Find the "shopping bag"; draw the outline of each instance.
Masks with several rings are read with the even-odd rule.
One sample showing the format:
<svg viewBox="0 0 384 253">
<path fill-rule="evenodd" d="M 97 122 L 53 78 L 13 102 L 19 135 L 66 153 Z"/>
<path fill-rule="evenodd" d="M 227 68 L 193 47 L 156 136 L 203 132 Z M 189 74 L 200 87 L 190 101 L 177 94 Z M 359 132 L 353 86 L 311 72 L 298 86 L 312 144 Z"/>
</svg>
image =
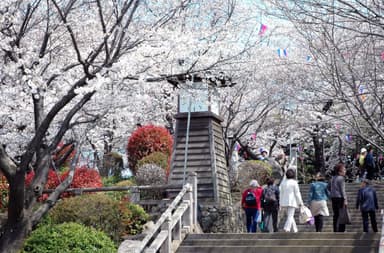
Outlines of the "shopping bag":
<svg viewBox="0 0 384 253">
<path fill-rule="evenodd" d="M 258 213 L 258 215 L 256 221 L 258 223 L 260 223 L 262 220 L 262 214 L 260 210 Z"/>
<path fill-rule="evenodd" d="M 338 223 L 341 224 L 351 224 L 351 218 L 347 207 L 345 206 L 341 208 L 340 207 L 339 212 Z"/>
<path fill-rule="evenodd" d="M 311 220 L 312 216 L 311 212 L 308 207 L 304 206 L 303 205 L 300 209 L 299 222 L 302 224 L 304 224 Z"/>
<path fill-rule="evenodd" d="M 314 217 L 311 217 L 307 223 L 307 224 L 312 225 L 316 224 L 315 223 Z"/>
<path fill-rule="evenodd" d="M 263 221 L 262 220 L 259 224 L 259 227 L 261 232 L 265 232 L 265 225 Z"/>
</svg>

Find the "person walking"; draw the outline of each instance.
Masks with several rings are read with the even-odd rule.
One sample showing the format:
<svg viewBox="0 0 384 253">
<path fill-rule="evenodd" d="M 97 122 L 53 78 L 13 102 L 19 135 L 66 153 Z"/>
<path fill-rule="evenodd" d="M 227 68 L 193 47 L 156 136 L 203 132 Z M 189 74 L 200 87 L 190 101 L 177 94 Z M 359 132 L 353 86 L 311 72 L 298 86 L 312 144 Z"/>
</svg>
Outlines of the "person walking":
<svg viewBox="0 0 384 253">
<path fill-rule="evenodd" d="M 287 169 L 286 173 L 286 177 L 282 181 L 279 188 L 280 194 L 280 199 L 279 203 L 280 207 L 284 209 L 287 213 L 287 219 L 284 225 L 284 231 L 287 232 L 293 231 L 294 233 L 298 232 L 297 226 L 294 217 L 295 209 L 299 208 L 299 207 L 303 206 L 303 202 L 297 181 L 295 179 L 296 169 L 291 166 Z"/>
<path fill-rule="evenodd" d="M 367 155 L 367 149 L 365 148 L 361 148 L 359 157 L 358 158 L 358 163 L 359 173 L 360 179 L 362 179 L 366 178 L 367 173 L 366 168 L 365 159 Z"/>
<path fill-rule="evenodd" d="M 370 185 L 370 184 L 369 180 L 365 179 L 364 179 L 361 184 L 361 188 L 358 190 L 356 202 L 356 209 L 360 208 L 362 216 L 363 222 L 363 230 L 364 232 L 368 232 L 369 223 L 368 220 L 368 216 L 370 217 L 372 229 L 374 232 L 378 232 L 378 231 L 375 212 L 378 208 L 378 204 L 376 192 Z"/>
<path fill-rule="evenodd" d="M 260 148 L 260 153 L 259 160 L 266 161 L 268 161 L 268 152 L 265 148 L 261 147 L 263 148 Z"/>
<path fill-rule="evenodd" d="M 250 233 L 255 233 L 257 229 L 258 217 L 258 216 L 262 214 L 260 213 L 261 203 L 261 197 L 263 189 L 258 184 L 257 180 L 251 180 L 249 185 L 250 187 L 243 191 L 242 195 L 241 204 L 243 209 L 244 209 L 246 216 L 246 222 L 247 232 Z"/>
<path fill-rule="evenodd" d="M 310 184 L 310 187 L 308 195 L 308 205 L 310 206 L 311 212 L 314 217 L 316 232 L 322 232 L 323 224 L 323 216 L 329 216 L 329 211 L 327 205 L 327 201 L 329 197 L 328 185 L 325 181 L 321 173 L 317 173 L 316 177 L 316 181 Z"/>
<path fill-rule="evenodd" d="M 261 200 L 261 206 L 263 210 L 263 215 L 264 231 L 267 232 L 277 232 L 278 230 L 277 223 L 278 219 L 279 201 L 279 195 L 280 195 L 278 187 L 274 185 L 274 178 L 270 177 L 268 178 L 267 179 L 267 184 L 266 188 L 264 188 Z"/>
<path fill-rule="evenodd" d="M 367 152 L 364 163 L 364 165 L 367 175 L 366 173 L 366 178 L 369 180 L 373 180 L 375 176 L 375 169 L 376 167 L 373 155 L 373 150 L 372 146 L 369 146 Z"/>
<path fill-rule="evenodd" d="M 347 206 L 348 202 L 347 203 L 347 198 L 345 190 L 345 175 L 346 171 L 345 167 L 343 163 L 340 163 L 335 166 L 334 171 L 335 175 L 333 176 L 329 185 L 328 184 L 328 189 L 330 192 L 331 199 L 332 203 L 333 217 L 333 231 L 336 232 L 345 232 L 345 224 L 339 224 L 339 213 L 340 209 Z"/>
</svg>

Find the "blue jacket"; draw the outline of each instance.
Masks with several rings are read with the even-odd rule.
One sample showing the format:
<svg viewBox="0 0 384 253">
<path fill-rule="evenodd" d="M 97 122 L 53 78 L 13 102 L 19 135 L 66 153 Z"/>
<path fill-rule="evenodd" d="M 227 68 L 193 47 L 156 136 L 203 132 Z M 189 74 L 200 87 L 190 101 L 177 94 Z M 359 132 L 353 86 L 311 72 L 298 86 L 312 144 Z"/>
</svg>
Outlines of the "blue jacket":
<svg viewBox="0 0 384 253">
<path fill-rule="evenodd" d="M 328 200 L 330 194 L 327 188 L 328 184 L 325 182 L 321 181 L 317 181 L 312 183 L 311 183 L 309 192 L 308 197 L 308 203 L 309 203 L 313 200 L 317 201 L 324 200 Z"/>
<path fill-rule="evenodd" d="M 367 170 L 368 169 L 373 169 L 375 168 L 375 164 L 374 159 L 372 153 L 369 152 L 366 156 L 365 160 L 365 164 L 364 164 Z"/>
<path fill-rule="evenodd" d="M 356 209 L 360 208 L 361 211 L 375 211 L 375 209 L 378 209 L 378 203 L 377 199 L 376 192 L 374 189 L 369 186 L 366 186 L 366 187 L 359 189 L 356 202 Z"/>
</svg>

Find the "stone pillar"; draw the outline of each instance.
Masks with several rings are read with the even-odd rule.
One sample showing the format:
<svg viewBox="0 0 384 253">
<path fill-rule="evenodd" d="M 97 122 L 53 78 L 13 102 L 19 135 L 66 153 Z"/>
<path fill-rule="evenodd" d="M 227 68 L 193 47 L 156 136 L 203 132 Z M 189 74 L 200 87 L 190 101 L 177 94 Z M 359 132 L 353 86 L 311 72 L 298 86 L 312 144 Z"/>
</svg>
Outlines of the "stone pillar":
<svg viewBox="0 0 384 253">
<path fill-rule="evenodd" d="M 192 192 L 191 205 L 190 210 L 191 208 L 192 215 L 192 219 L 193 229 L 194 229 L 198 221 L 197 220 L 197 173 L 195 172 L 190 172 L 188 176 L 188 180 L 187 182 L 191 184 L 192 188 Z"/>
</svg>

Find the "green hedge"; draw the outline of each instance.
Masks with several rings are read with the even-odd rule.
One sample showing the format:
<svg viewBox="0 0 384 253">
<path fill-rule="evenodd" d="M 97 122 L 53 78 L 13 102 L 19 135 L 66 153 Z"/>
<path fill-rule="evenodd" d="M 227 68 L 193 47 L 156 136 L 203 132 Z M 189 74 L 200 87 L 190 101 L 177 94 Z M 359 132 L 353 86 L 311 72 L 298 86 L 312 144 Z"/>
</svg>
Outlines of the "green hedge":
<svg viewBox="0 0 384 253">
<path fill-rule="evenodd" d="M 52 222 L 56 224 L 67 222 L 74 222 L 95 228 L 103 231 L 115 241 L 119 240 L 120 215 L 118 202 L 113 200 L 104 194 L 89 194 L 65 199 L 56 204 L 56 205 L 49 213 Z"/>
<path fill-rule="evenodd" d="M 121 241 L 121 237 L 128 234 L 133 235 L 142 232 L 142 227 L 147 221 L 149 217 L 147 213 L 139 206 L 128 202 L 115 200 L 103 193 L 91 194 L 65 199 L 61 201 L 51 210 L 49 214 L 51 222 L 55 224 L 66 222 L 76 222 L 103 231 L 116 242 Z"/>
<path fill-rule="evenodd" d="M 74 223 L 62 223 L 64 224 L 52 225 L 44 225 L 39 227 L 31 233 L 30 237 L 26 241 L 22 253 L 100 253 L 110 253 L 117 252 L 116 247 L 112 240 L 102 232 L 89 227 Z"/>
</svg>

